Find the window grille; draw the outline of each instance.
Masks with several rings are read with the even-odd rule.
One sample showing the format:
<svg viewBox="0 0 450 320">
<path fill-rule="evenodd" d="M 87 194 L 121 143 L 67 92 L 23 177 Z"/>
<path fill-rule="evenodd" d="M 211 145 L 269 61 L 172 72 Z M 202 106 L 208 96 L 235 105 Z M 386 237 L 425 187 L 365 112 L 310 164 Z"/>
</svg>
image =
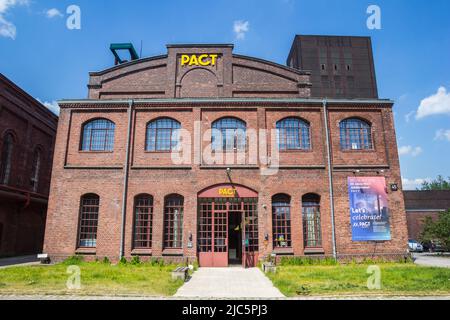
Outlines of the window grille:
<svg viewBox="0 0 450 320">
<path fill-rule="evenodd" d="M 83 151 L 113 151 L 114 147 L 115 124 L 109 120 L 103 119 L 97 119 L 85 124 L 83 128 L 83 135 L 81 149 Z"/>
<path fill-rule="evenodd" d="M 283 151 L 290 150 L 311 150 L 310 131 L 310 127 L 308 123 L 299 119 L 295 118 L 288 118 L 283 120 L 282 120 L 277 123 L 277 135 L 279 150 Z"/>
</svg>

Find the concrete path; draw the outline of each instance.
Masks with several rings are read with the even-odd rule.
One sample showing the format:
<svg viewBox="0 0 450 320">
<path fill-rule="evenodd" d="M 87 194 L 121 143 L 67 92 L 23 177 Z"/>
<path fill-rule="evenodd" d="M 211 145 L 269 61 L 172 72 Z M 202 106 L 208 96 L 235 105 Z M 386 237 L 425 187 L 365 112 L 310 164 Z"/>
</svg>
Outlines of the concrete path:
<svg viewBox="0 0 450 320">
<path fill-rule="evenodd" d="M 51 301 L 60 300 L 100 300 L 104 301 L 113 300 L 166 300 L 175 301 L 184 300 L 187 298 L 179 297 L 162 297 L 140 296 L 99 296 L 65 295 L 0 295 L 0 301 L 7 300 L 30 300 L 34 301 L 47 300 Z M 285 298 L 285 300 L 448 300 L 450 301 L 450 296 L 371 296 L 350 296 L 341 295 L 337 296 L 312 296 L 289 298 Z M 206 298 L 192 298 L 192 300 L 203 300 Z M 215 298 L 211 298 L 212 301 L 221 299 Z M 279 298 L 272 298 L 276 300 L 284 300 Z M 258 298 L 264 301 L 265 298 Z"/>
<path fill-rule="evenodd" d="M 413 256 L 416 260 L 415 261 L 416 264 L 426 266 L 441 267 L 450 268 L 450 256 L 446 255 L 447 256 L 440 256 L 436 254 L 426 253 L 414 253 Z"/>
<path fill-rule="evenodd" d="M 183 301 L 187 298 L 179 297 L 159 297 L 137 296 L 100 296 L 64 295 L 66 296 L 58 295 L 22 295 L 18 294 L 12 295 L 0 295 L 0 301 L 7 300 L 48 300 L 52 301 L 59 300 L 100 300 L 104 301 L 113 300 L 156 300 Z M 375 296 L 349 296 L 342 295 L 338 296 L 312 296 L 291 298 L 287 298 L 284 300 L 446 300 L 450 301 L 450 296 Z M 209 300 L 214 301 L 219 299 L 209 298 Z M 208 300 L 204 298 L 198 298 L 198 300 Z M 258 299 L 264 300 L 264 298 L 260 298 Z M 192 300 L 196 300 L 193 297 Z"/>
<path fill-rule="evenodd" d="M 31 265 L 40 264 L 39 260 L 37 259 L 37 255 L 30 255 L 26 256 L 14 257 L 0 259 L 0 269 L 8 268 L 9 267 L 24 266 Z"/>
<path fill-rule="evenodd" d="M 174 297 L 187 298 L 283 298 L 284 296 L 258 268 L 247 269 L 236 267 L 234 268 L 201 268 L 194 273 L 192 278 L 178 290 Z"/>
</svg>

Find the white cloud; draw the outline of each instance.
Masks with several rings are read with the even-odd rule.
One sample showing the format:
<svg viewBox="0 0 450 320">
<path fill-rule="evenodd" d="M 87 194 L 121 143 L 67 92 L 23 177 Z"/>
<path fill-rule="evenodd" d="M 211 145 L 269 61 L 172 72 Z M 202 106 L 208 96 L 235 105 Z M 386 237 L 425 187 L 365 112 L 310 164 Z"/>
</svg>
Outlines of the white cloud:
<svg viewBox="0 0 450 320">
<path fill-rule="evenodd" d="M 423 152 L 423 149 L 420 147 L 414 147 L 409 145 L 407 146 L 403 146 L 398 149 L 399 155 L 401 156 L 406 155 L 410 155 L 413 157 L 415 157 L 419 155 Z"/>
<path fill-rule="evenodd" d="M 450 142 L 450 130 L 447 130 L 441 129 L 437 131 L 435 136 L 435 140 L 446 140 Z"/>
<path fill-rule="evenodd" d="M 47 10 L 45 13 L 48 19 L 49 17 L 50 19 L 56 17 L 63 17 L 63 15 L 58 9 L 54 8 Z"/>
<path fill-rule="evenodd" d="M 17 32 L 16 27 L 14 24 L 6 19 L 5 16 L 9 10 L 15 6 L 20 5 L 27 5 L 29 4 L 29 0 L 0 0 L 0 36 L 10 38 L 14 40 L 16 37 Z"/>
<path fill-rule="evenodd" d="M 450 115 L 450 93 L 443 86 L 438 89 L 437 93 L 430 96 L 422 100 L 416 114 L 416 119 L 420 119 L 428 116 L 435 115 L 444 114 Z"/>
<path fill-rule="evenodd" d="M 405 115 L 405 120 L 408 124 L 410 122 L 411 118 L 416 112 L 417 111 L 413 111 L 409 112 L 409 113 Z"/>
<path fill-rule="evenodd" d="M 429 178 L 424 178 L 410 179 L 402 177 L 402 182 L 404 191 L 405 190 L 415 190 L 420 187 L 424 182 L 428 182 L 432 180 Z"/>
<path fill-rule="evenodd" d="M 15 25 L 8 21 L 0 14 L 0 36 L 3 37 L 10 38 L 14 40 L 16 37 L 16 29 Z"/>
<path fill-rule="evenodd" d="M 244 21 L 240 20 L 238 21 L 234 21 L 234 23 L 233 30 L 236 35 L 236 38 L 240 40 L 246 39 L 245 38 L 246 33 L 249 31 L 249 21 Z"/>
<path fill-rule="evenodd" d="M 44 102 L 42 101 L 38 98 L 37 100 L 42 104 L 48 109 L 56 115 L 59 115 L 60 111 L 60 108 L 57 102 L 55 101 L 50 102 L 46 101 Z"/>
</svg>

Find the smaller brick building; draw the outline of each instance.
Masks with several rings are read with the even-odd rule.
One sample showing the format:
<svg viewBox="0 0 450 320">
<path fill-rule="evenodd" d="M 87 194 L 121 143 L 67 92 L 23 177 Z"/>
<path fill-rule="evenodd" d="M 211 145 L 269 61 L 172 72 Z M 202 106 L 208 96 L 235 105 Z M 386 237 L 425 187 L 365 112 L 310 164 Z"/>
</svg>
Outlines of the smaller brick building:
<svg viewBox="0 0 450 320">
<path fill-rule="evenodd" d="M 410 239 L 418 240 L 420 234 L 423 230 L 423 224 L 426 217 L 430 217 L 433 219 L 437 219 L 440 212 L 446 211 L 450 209 L 450 190 L 434 190 L 432 191 L 404 191 L 404 195 L 407 218 L 408 230 L 408 234 Z"/>
<path fill-rule="evenodd" d="M 50 185 L 51 168 L 58 117 L 0 73 L 0 148 L 1 152 L 0 163 L 0 256 L 10 256 L 40 253 L 43 245 L 47 205 Z"/>
</svg>

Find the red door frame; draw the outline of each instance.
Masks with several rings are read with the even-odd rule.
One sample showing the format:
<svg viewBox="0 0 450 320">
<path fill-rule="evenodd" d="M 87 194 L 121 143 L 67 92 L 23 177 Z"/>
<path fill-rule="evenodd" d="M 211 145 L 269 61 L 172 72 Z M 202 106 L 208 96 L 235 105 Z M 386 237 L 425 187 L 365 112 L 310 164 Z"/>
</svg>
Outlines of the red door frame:
<svg viewBox="0 0 450 320">
<path fill-rule="evenodd" d="M 258 252 L 253 250 L 246 240 L 247 230 L 248 225 L 246 219 L 245 202 L 245 198 L 250 198 L 257 199 L 258 195 L 255 191 L 245 187 L 237 185 L 224 184 L 214 186 L 206 189 L 199 193 L 198 199 L 207 198 L 212 199 L 211 206 L 211 240 L 210 251 L 206 252 L 198 251 L 199 259 L 199 263 L 201 267 L 228 267 L 229 261 L 228 250 L 229 252 L 228 234 L 229 212 L 241 212 L 242 230 L 242 264 L 244 268 L 255 267 L 258 259 Z M 221 214 L 225 214 L 225 231 L 223 223 L 221 232 L 225 232 L 225 252 L 216 252 L 216 213 Z M 216 203 L 214 199 L 223 198 L 239 199 L 240 210 L 230 210 L 230 201 L 224 202 L 225 206 L 225 210 L 216 210 Z M 199 209 L 199 215 L 204 219 L 202 210 L 200 204 Z M 251 213 L 257 215 L 257 201 L 256 204 L 256 211 Z M 256 228 L 258 227 L 256 223 Z"/>
</svg>

